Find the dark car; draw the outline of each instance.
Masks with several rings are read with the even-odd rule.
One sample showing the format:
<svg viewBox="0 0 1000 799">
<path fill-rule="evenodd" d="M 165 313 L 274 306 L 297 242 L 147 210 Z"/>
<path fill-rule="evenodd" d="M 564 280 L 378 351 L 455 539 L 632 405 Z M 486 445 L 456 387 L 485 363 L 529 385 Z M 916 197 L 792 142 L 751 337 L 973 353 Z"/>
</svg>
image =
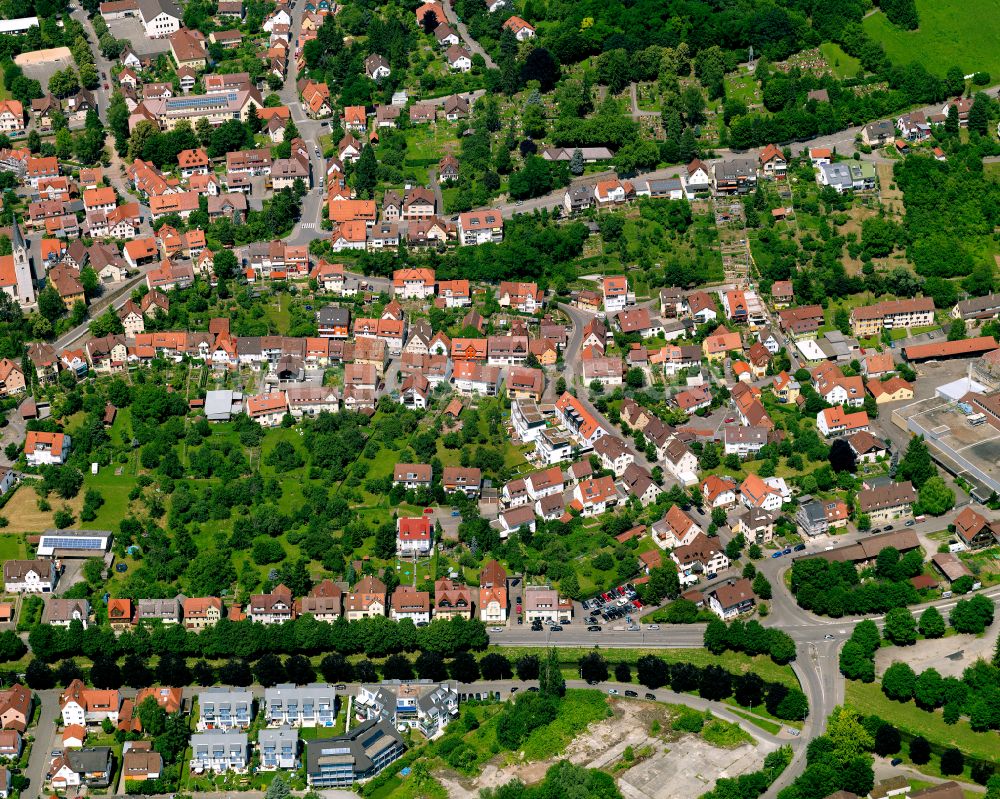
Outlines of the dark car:
<svg viewBox="0 0 1000 799">
<path fill-rule="evenodd" d="M 894 758 L 890 761 L 892 766 L 897 766 L 901 764 L 903 762 L 901 758 Z"/>
<path fill-rule="evenodd" d="M 592 625 L 587 627 L 588 632 L 601 632 L 603 628 L 599 625 Z"/>
<path fill-rule="evenodd" d="M 775 552 L 771 555 L 772 559 L 780 558 L 783 554 L 780 550 Z"/>
<path fill-rule="evenodd" d="M 793 549 L 795 551 L 802 551 L 806 549 L 806 545 L 803 543 L 801 543 L 796 545 Z"/>
<path fill-rule="evenodd" d="M 791 553 L 792 551 L 790 547 L 786 547 L 782 552 L 783 556 Z"/>
<path fill-rule="evenodd" d="M 655 694 L 647 692 L 646 694 L 645 692 L 645 699 L 654 701 L 657 699 L 656 698 Z"/>
<path fill-rule="evenodd" d="M 122 573 L 126 572 L 128 569 L 128 565 L 124 563 L 119 563 L 115 567 L 117 572 Z"/>
<path fill-rule="evenodd" d="M 560 625 L 553 625 L 549 628 L 551 632 L 559 632 L 563 630 L 563 627 Z"/>
<path fill-rule="evenodd" d="M 636 698 L 638 697 L 638 693 L 636 691 L 632 690 L 626 690 L 624 693 L 625 696 L 630 697 Z"/>
<path fill-rule="evenodd" d="M 894 526 L 892 525 L 888 525 L 883 529 L 886 531 L 890 531 L 894 529 Z"/>
<path fill-rule="evenodd" d="M 599 684 L 599 680 L 592 679 L 587 681 L 587 685 L 595 686 Z"/>
<path fill-rule="evenodd" d="M 537 692 L 539 691 L 539 687 L 535 686 L 529 686 L 526 691 L 533 692 Z"/>
</svg>

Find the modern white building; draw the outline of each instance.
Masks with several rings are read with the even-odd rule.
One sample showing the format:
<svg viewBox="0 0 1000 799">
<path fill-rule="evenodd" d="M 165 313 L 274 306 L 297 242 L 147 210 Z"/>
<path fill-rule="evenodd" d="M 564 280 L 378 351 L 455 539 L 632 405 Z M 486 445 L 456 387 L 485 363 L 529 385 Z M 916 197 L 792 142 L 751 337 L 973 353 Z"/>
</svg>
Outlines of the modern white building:
<svg viewBox="0 0 1000 799">
<path fill-rule="evenodd" d="M 418 730 L 430 739 L 443 731 L 450 721 L 459 715 L 459 696 L 456 682 L 433 683 L 429 681 L 420 680 L 415 682 L 387 681 L 377 684 L 362 684 L 352 706 L 358 721 L 375 720 L 386 720 L 398 728 L 404 726 Z"/>
<path fill-rule="evenodd" d="M 233 689 L 226 687 L 205 688 L 198 696 L 199 716 L 196 728 L 200 731 L 247 729 L 250 725 L 253 715 L 253 694 L 248 690 Z"/>
<path fill-rule="evenodd" d="M 203 732 L 192 734 L 189 745 L 192 751 L 190 766 L 192 773 L 197 774 L 208 772 L 218 773 L 233 772 L 241 773 L 247 770 L 249 755 L 248 734 L 231 730 L 227 732 Z"/>
<path fill-rule="evenodd" d="M 279 685 L 265 689 L 263 708 L 268 726 L 317 727 L 333 727 L 336 719 L 336 691 L 334 685 L 315 683 L 299 687 L 291 683 Z"/>
</svg>

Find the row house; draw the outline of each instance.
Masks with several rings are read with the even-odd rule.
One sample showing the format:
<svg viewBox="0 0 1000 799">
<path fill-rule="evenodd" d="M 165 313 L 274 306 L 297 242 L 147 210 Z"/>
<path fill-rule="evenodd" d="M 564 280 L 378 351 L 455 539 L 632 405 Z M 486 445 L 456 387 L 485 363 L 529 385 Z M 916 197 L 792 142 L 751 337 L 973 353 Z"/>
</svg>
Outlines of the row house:
<svg viewBox="0 0 1000 799">
<path fill-rule="evenodd" d="M 883 329 L 890 330 L 929 326 L 934 323 L 935 309 L 933 297 L 919 297 L 911 299 L 880 302 L 871 306 L 863 306 L 852 309 L 851 314 L 852 331 L 855 336 L 868 337 L 879 335 Z"/>
<path fill-rule="evenodd" d="M 898 483 L 894 482 L 870 488 L 866 486 L 859 491 L 857 497 L 857 507 L 860 512 L 867 515 L 874 526 L 912 515 L 912 507 L 917 498 L 916 492 L 909 480 Z"/>
<path fill-rule="evenodd" d="M 495 366 L 512 366 L 524 364 L 529 354 L 528 341 L 527 336 L 508 335 L 510 336 L 490 336 L 487 340 L 487 364 Z"/>
<path fill-rule="evenodd" d="M 336 690 L 333 685 L 316 683 L 298 686 L 288 683 L 266 688 L 262 708 L 267 726 L 276 727 L 287 725 L 294 728 L 303 727 L 333 727 L 336 720 Z"/>
<path fill-rule="evenodd" d="M 596 440 L 607 432 L 596 420 L 579 399 L 566 391 L 556 402 L 556 413 L 562 425 L 579 443 L 582 447 L 587 449 L 592 448 Z"/>
</svg>

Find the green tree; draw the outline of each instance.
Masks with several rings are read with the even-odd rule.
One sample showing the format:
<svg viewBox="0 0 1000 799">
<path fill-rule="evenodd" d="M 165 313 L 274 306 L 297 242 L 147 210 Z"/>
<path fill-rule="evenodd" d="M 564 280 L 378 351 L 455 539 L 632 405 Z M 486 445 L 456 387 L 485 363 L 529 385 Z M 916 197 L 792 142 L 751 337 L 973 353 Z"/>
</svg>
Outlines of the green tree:
<svg viewBox="0 0 1000 799">
<path fill-rule="evenodd" d="M 935 476 L 928 479 L 920 489 L 919 493 L 920 505 L 924 512 L 936 516 L 942 515 L 955 506 L 955 494 L 947 485 L 941 477 Z"/>
<path fill-rule="evenodd" d="M 540 692 L 545 695 L 558 698 L 565 695 L 565 680 L 562 674 L 557 649 L 549 648 L 544 661 L 540 664 L 539 683 Z"/>
<path fill-rule="evenodd" d="M 897 480 L 909 480 L 919 490 L 928 480 L 936 475 L 937 471 L 933 463 L 927 446 L 922 436 L 911 437 L 905 454 L 899 462 L 897 470 Z"/>
<path fill-rule="evenodd" d="M 926 638 L 939 638 L 944 635 L 946 627 L 944 618 L 938 610 L 932 606 L 923 611 L 920 617 L 919 624 L 919 632 Z"/>
<path fill-rule="evenodd" d="M 917 636 L 916 623 L 911 612 L 905 607 L 891 609 L 886 613 L 884 633 L 887 640 L 897 645 L 905 646 L 915 644 Z"/>
<path fill-rule="evenodd" d="M 762 600 L 770 600 L 772 597 L 772 587 L 770 581 L 765 577 L 763 573 L 758 572 L 752 582 L 752 588 L 757 597 Z"/>
<path fill-rule="evenodd" d="M 967 338 L 966 326 L 964 320 L 960 319 L 954 319 L 949 327 L 947 338 L 948 341 L 952 341 L 963 340 Z"/>
<path fill-rule="evenodd" d="M 883 676 L 882 683 L 883 692 L 891 699 L 904 702 L 913 698 L 915 688 L 916 678 L 912 668 L 908 664 L 897 661 L 890 665 Z"/>
<path fill-rule="evenodd" d="M 981 136 L 988 136 L 989 129 L 990 111 L 992 103 L 988 96 L 982 92 L 977 92 L 971 108 L 968 115 L 968 128 L 971 133 L 977 133 Z"/>
</svg>

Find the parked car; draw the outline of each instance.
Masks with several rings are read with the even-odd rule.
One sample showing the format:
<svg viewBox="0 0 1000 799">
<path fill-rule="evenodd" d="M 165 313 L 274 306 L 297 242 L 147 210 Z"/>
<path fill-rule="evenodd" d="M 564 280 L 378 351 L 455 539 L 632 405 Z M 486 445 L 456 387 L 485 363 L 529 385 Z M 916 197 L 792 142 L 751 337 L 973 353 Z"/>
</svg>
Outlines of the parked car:
<svg viewBox="0 0 1000 799">
<path fill-rule="evenodd" d="M 657 697 L 652 693 L 649 692 L 645 693 L 645 699 L 655 701 Z"/>
<path fill-rule="evenodd" d="M 563 627 L 560 625 L 554 625 L 550 626 L 550 631 L 553 632 L 559 632 L 563 630 Z"/>
<path fill-rule="evenodd" d="M 495 626 L 490 628 L 491 633 L 492 632 L 497 633 L 503 632 L 504 628 L 497 626 Z"/>
<path fill-rule="evenodd" d="M 587 685 L 595 686 L 599 684 L 599 680 L 597 680 L 592 679 L 587 681 Z"/>
<path fill-rule="evenodd" d="M 624 694 L 626 695 L 624 696 L 636 698 L 638 697 L 638 693 L 636 691 L 632 690 L 625 690 Z"/>
<path fill-rule="evenodd" d="M 791 547 L 786 547 L 782 552 L 783 556 L 791 553 L 792 551 Z"/>
<path fill-rule="evenodd" d="M 601 632 L 603 628 L 599 625 L 591 625 L 586 628 L 590 632 Z"/>
<path fill-rule="evenodd" d="M 806 545 L 804 543 L 800 543 L 793 548 L 794 551 L 802 551 L 806 549 Z"/>
<path fill-rule="evenodd" d="M 915 521 L 911 519 L 905 522 L 905 526 L 910 527 L 915 525 Z"/>
<path fill-rule="evenodd" d="M 779 550 L 773 553 L 772 554 L 772 559 L 780 558 L 782 556 L 783 552 Z"/>
<path fill-rule="evenodd" d="M 618 690 L 614 688 L 610 688 L 609 690 L 608 688 L 608 693 L 611 695 L 618 695 Z"/>
<path fill-rule="evenodd" d="M 660 628 L 658 624 L 651 624 L 647 626 L 649 630 L 659 630 Z"/>
</svg>

